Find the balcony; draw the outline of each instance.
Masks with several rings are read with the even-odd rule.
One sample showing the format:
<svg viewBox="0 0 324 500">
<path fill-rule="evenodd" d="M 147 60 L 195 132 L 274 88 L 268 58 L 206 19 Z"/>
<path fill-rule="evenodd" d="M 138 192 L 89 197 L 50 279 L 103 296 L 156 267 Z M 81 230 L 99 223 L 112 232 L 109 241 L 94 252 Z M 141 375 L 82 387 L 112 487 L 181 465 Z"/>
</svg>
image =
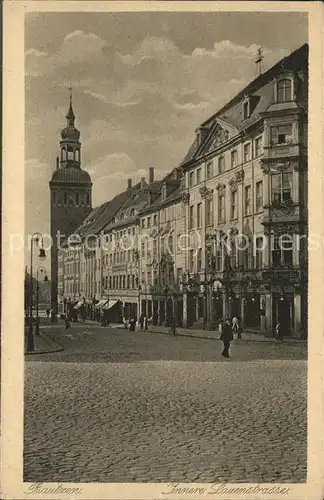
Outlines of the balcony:
<svg viewBox="0 0 324 500">
<path fill-rule="evenodd" d="M 267 225 L 275 223 L 281 223 L 285 222 L 290 223 L 297 223 L 301 221 L 300 205 L 290 200 L 283 202 L 274 202 L 267 206 L 264 206 L 264 212 L 262 222 L 263 225 Z"/>
<path fill-rule="evenodd" d="M 264 152 L 263 156 L 262 161 L 266 161 L 277 160 L 283 158 L 298 157 L 300 153 L 300 147 L 298 143 L 293 143 L 273 144 L 269 143 L 271 144 L 264 146 Z"/>
<path fill-rule="evenodd" d="M 282 264 L 280 265 L 274 265 L 262 271 L 262 279 L 266 281 L 290 283 L 300 281 L 302 277 L 300 267 L 295 267 L 291 265 Z"/>
</svg>

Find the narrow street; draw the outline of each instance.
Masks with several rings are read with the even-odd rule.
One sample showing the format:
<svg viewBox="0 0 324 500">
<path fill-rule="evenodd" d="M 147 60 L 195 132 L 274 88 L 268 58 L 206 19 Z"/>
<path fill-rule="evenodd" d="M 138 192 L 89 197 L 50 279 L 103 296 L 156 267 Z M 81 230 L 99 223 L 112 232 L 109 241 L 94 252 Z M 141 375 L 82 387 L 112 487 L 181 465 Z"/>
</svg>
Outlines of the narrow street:
<svg viewBox="0 0 324 500">
<path fill-rule="evenodd" d="M 306 481 L 307 438 L 306 417 L 306 400 L 307 352 L 304 344 L 285 344 L 239 341 L 233 342 L 231 360 L 221 358 L 221 343 L 217 341 L 122 330 L 82 325 L 76 325 L 67 331 L 59 327 L 49 327 L 46 332 L 63 345 L 64 351 L 51 354 L 26 356 L 25 393 L 24 481 L 123 482 L 300 482 Z"/>
</svg>

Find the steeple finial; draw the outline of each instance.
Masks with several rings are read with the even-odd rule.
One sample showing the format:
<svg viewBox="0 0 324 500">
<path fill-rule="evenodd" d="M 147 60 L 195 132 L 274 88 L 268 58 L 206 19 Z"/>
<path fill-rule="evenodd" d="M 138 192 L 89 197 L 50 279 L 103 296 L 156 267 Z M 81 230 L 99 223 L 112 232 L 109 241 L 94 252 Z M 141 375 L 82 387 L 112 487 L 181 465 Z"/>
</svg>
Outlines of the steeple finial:
<svg viewBox="0 0 324 500">
<path fill-rule="evenodd" d="M 69 88 L 68 86 L 69 94 L 69 109 L 67 114 L 66 117 L 68 121 L 68 125 L 73 126 L 74 126 L 75 115 L 74 115 L 72 103 L 72 89 L 71 82 Z"/>
<path fill-rule="evenodd" d="M 257 66 L 258 70 L 258 74 L 261 75 L 262 71 L 262 61 L 264 57 L 262 52 L 264 48 L 260 47 L 257 49 L 257 53 L 255 62 Z"/>
</svg>

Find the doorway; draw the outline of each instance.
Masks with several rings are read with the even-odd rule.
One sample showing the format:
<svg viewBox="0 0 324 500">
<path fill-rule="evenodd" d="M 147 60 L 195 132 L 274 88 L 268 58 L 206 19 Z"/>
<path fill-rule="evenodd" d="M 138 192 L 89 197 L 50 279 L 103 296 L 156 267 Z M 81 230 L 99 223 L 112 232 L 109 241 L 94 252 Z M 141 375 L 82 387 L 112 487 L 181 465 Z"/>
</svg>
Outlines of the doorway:
<svg viewBox="0 0 324 500">
<path fill-rule="evenodd" d="M 245 312 L 244 323 L 247 327 L 259 329 L 260 327 L 260 295 L 255 293 L 249 293 L 246 297 L 245 308 Z"/>
<path fill-rule="evenodd" d="M 287 336 L 291 335 L 292 328 L 293 308 L 293 300 L 289 297 L 283 297 L 275 295 L 273 298 L 272 312 L 273 326 L 273 330 L 275 330 L 276 324 L 279 322 L 282 328 L 283 336 Z"/>
</svg>

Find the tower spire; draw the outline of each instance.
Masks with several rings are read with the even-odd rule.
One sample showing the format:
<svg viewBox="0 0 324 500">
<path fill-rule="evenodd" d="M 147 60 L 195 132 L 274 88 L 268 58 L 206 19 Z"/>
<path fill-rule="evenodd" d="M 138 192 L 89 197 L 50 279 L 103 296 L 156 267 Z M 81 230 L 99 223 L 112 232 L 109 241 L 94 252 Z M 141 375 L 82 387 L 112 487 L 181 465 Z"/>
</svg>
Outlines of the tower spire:
<svg viewBox="0 0 324 500">
<path fill-rule="evenodd" d="M 256 64 L 258 69 L 258 75 L 261 75 L 262 71 L 262 61 L 264 57 L 262 52 L 263 50 L 262 46 L 261 48 L 260 46 L 257 51 L 257 53 L 255 61 Z"/>
<path fill-rule="evenodd" d="M 68 89 L 69 91 L 69 109 L 67 114 L 66 117 L 68 121 L 68 125 L 70 126 L 74 126 L 75 116 L 73 111 L 72 100 L 72 87 L 70 82 L 70 85 Z"/>
</svg>

